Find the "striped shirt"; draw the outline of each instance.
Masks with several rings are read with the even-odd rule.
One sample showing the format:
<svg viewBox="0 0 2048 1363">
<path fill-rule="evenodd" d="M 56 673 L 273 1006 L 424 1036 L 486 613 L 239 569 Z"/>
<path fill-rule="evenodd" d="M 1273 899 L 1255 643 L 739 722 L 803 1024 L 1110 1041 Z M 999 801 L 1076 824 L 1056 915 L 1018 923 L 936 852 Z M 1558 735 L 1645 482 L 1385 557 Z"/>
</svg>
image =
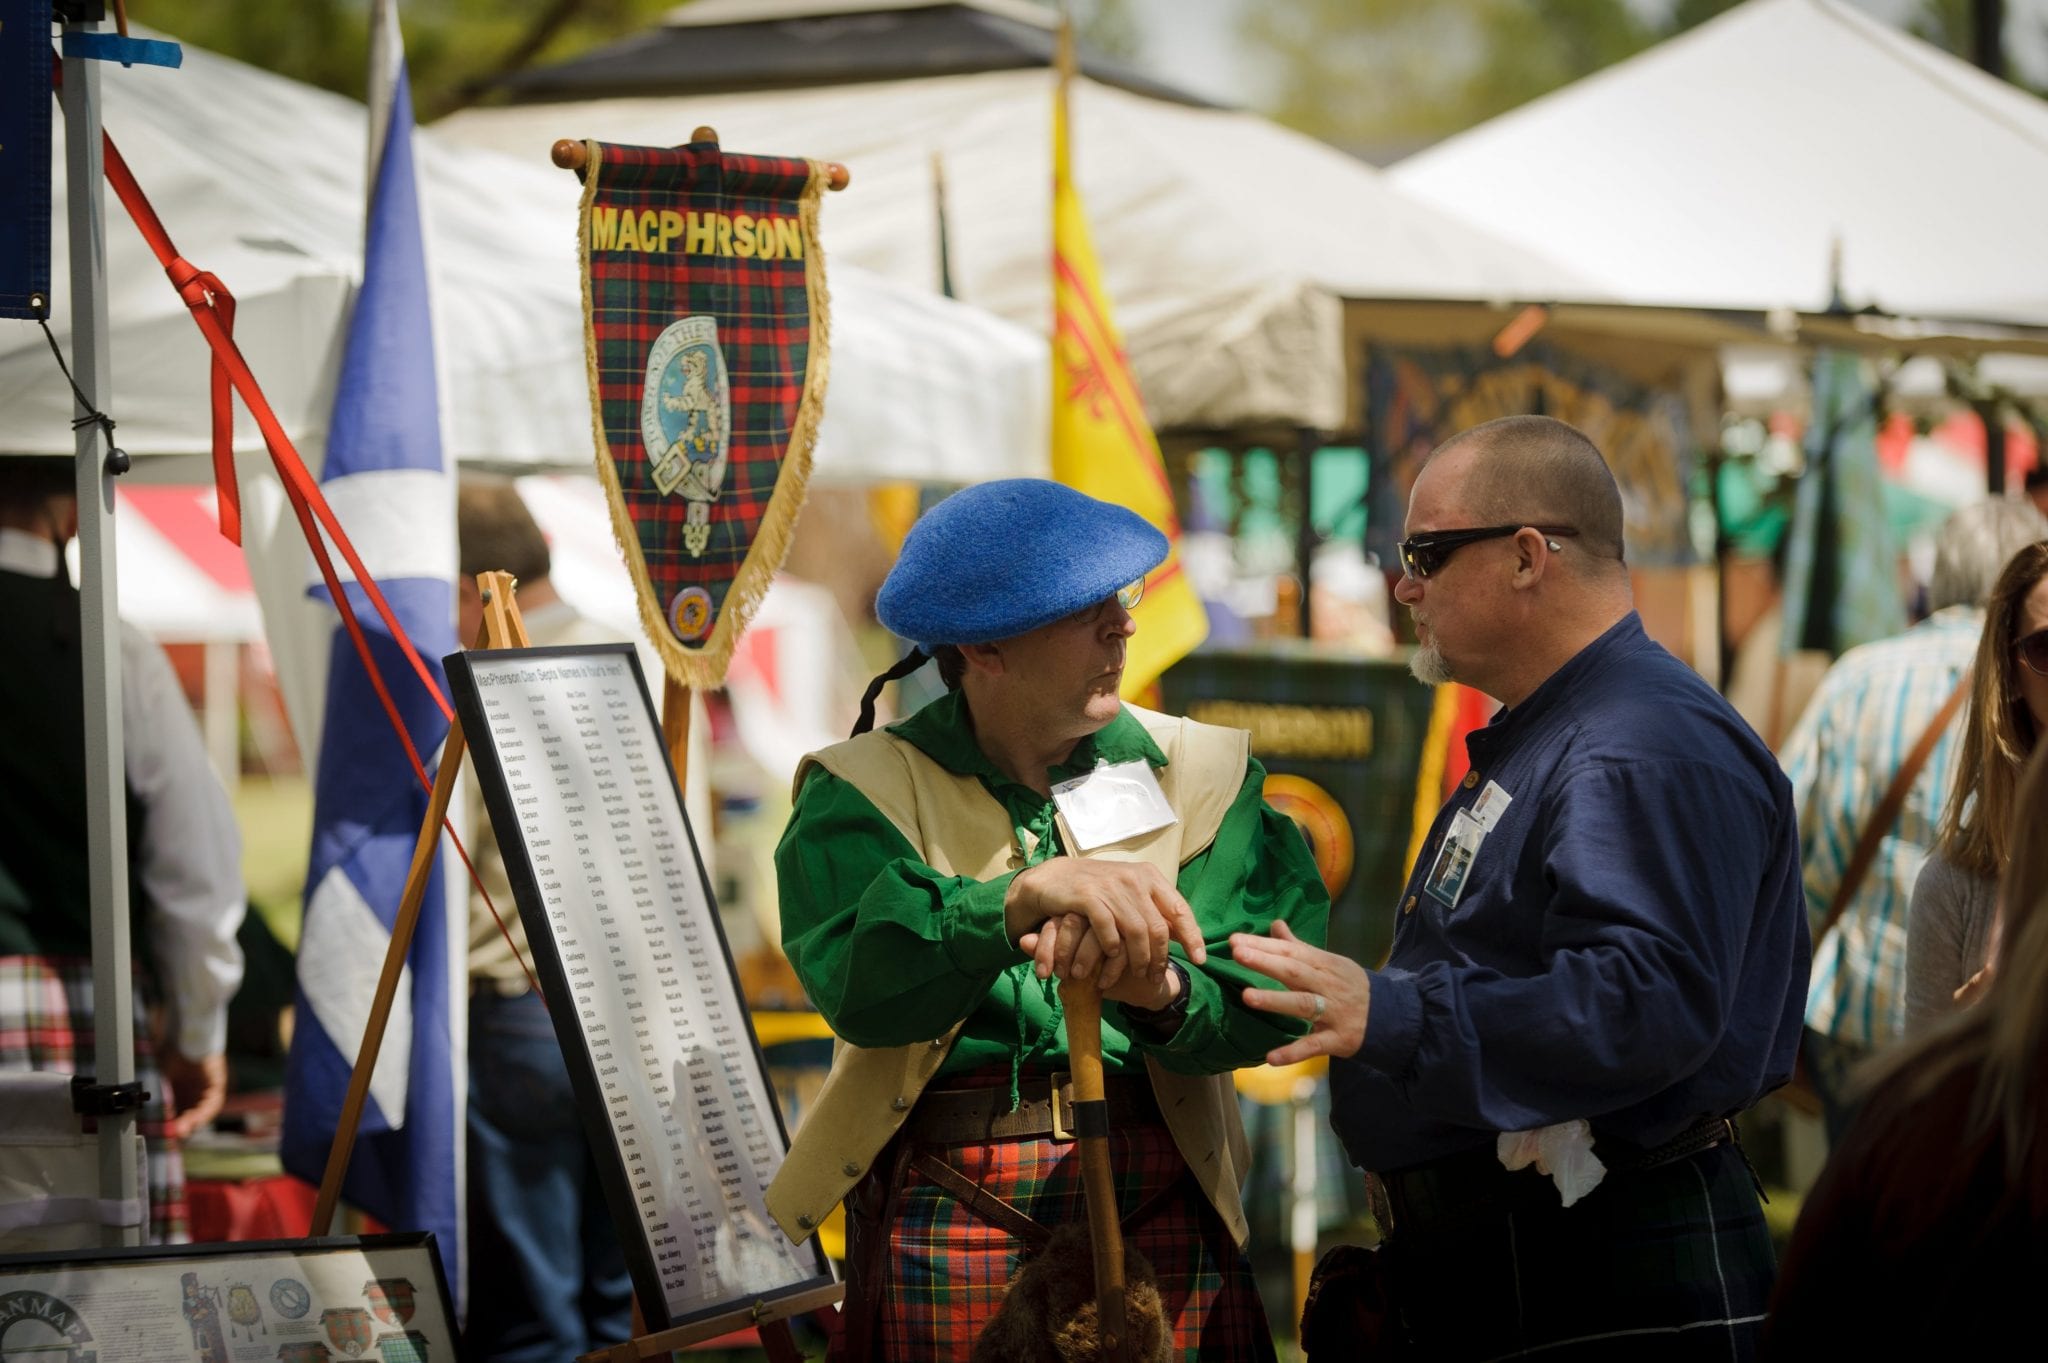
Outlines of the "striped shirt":
<svg viewBox="0 0 2048 1363">
<path fill-rule="evenodd" d="M 1811 926 L 1818 932 L 1864 829 L 1906 758 L 1972 665 L 1983 623 L 1983 611 L 1967 605 L 1945 608 L 1899 636 L 1849 650 L 1830 668 L 1781 752 L 1799 812 L 1804 885 Z M 1835 927 L 1816 943 L 1806 1009 L 1807 1026 L 1842 1043 L 1871 1048 L 1893 1041 L 1904 1031 L 1908 909 L 1912 888 L 1934 843 L 1936 826 L 1953 781 L 1964 727 L 1960 719 L 1947 725 L 1860 885 Z"/>
</svg>

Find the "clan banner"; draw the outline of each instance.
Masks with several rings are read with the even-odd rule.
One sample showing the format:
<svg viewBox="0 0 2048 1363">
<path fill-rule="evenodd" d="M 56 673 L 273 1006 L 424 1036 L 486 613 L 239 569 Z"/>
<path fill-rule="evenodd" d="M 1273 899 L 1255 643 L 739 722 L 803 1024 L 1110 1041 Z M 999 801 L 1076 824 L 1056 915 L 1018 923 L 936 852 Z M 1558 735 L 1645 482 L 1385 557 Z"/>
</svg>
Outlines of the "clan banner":
<svg viewBox="0 0 2048 1363">
<path fill-rule="evenodd" d="M 726 154 L 712 141 L 671 149 L 588 143 L 579 235 L 585 282 L 585 336 L 599 470 L 648 634 L 674 681 L 698 689 L 721 685 L 733 648 L 783 559 L 804 493 L 827 378 L 828 301 L 817 227 L 826 168 L 807 160 Z"/>
</svg>

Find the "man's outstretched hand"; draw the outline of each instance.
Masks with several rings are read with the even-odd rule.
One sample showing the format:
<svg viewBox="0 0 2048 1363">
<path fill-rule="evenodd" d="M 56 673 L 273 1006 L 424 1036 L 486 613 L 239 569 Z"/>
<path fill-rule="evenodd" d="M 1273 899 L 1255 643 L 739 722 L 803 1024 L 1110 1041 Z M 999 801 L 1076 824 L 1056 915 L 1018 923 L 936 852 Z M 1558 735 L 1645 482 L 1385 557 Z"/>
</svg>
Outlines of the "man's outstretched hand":
<svg viewBox="0 0 2048 1363">
<path fill-rule="evenodd" d="M 1230 939 L 1233 960 L 1281 983 L 1285 989 L 1269 990 L 1246 987 L 1242 996 L 1246 1007 L 1302 1019 L 1311 1024 L 1308 1034 L 1267 1054 L 1267 1062 L 1278 1067 L 1320 1055 L 1343 1057 L 1355 1054 L 1363 1044 L 1369 1007 L 1371 975 L 1350 958 L 1311 946 L 1297 938 L 1281 919 L 1271 924 L 1269 937 L 1237 932 Z"/>
</svg>

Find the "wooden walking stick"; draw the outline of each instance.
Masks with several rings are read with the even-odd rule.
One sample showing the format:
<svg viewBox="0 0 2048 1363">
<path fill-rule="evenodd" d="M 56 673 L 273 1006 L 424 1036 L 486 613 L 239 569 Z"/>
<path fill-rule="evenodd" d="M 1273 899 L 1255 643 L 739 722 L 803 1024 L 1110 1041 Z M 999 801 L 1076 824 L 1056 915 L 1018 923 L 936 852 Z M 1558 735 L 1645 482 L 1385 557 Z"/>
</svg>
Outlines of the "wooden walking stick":
<svg viewBox="0 0 2048 1363">
<path fill-rule="evenodd" d="M 1101 1046 L 1101 997 L 1094 981 L 1061 981 L 1060 993 L 1065 1019 L 1074 1098 L 1072 1120 L 1082 1163 L 1104 1363 L 1130 1363 L 1123 1242 L 1109 1147 L 1109 1128 Z"/>
</svg>

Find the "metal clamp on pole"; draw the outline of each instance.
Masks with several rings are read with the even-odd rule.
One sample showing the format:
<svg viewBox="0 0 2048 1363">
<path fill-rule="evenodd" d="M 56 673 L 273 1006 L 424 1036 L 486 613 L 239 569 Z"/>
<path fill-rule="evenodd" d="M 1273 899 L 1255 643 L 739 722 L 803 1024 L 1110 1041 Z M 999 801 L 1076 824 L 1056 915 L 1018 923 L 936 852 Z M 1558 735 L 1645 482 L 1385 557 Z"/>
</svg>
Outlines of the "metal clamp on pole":
<svg viewBox="0 0 2048 1363">
<path fill-rule="evenodd" d="M 138 1081 L 105 1085 L 97 1083 L 91 1075 L 77 1075 L 72 1077 L 70 1086 L 71 1102 L 74 1112 L 82 1116 L 97 1117 L 112 1116 L 139 1110 L 148 1102 L 151 1096 Z"/>
</svg>

